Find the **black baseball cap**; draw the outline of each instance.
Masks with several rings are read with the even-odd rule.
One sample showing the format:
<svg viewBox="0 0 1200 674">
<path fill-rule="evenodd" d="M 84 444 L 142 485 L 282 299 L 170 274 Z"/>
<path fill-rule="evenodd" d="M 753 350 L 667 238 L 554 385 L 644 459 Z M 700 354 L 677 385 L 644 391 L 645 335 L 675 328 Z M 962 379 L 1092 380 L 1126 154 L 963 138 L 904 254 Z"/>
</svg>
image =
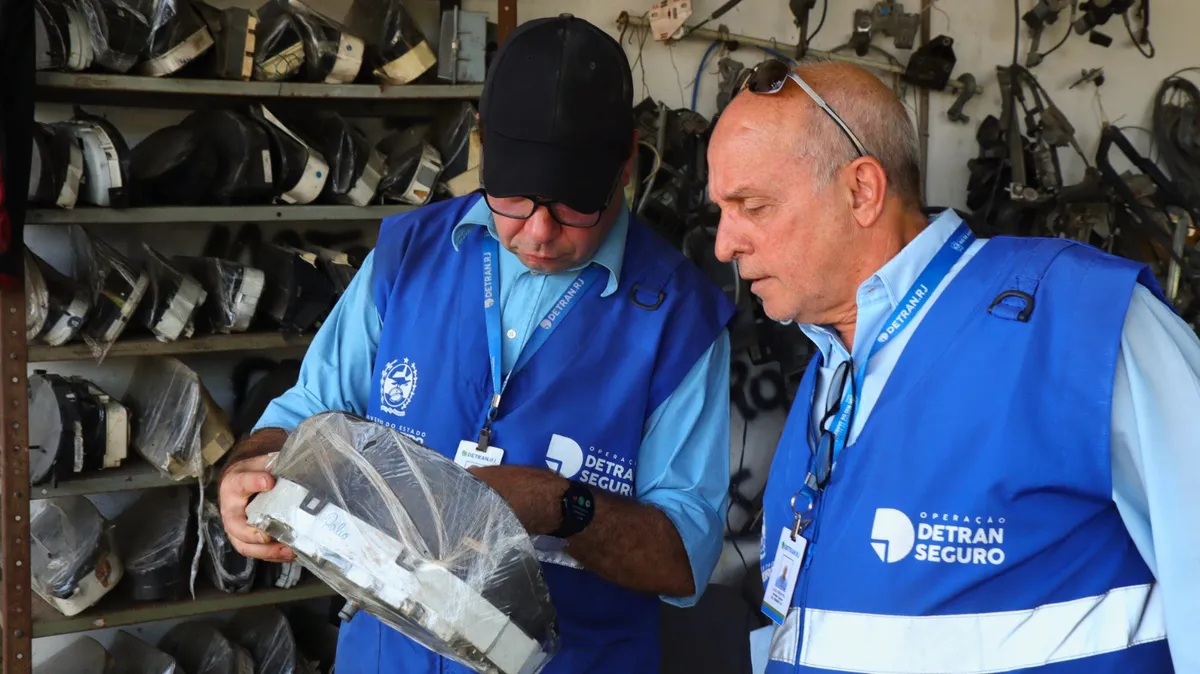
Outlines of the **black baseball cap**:
<svg viewBox="0 0 1200 674">
<path fill-rule="evenodd" d="M 500 46 L 491 62 L 480 102 L 480 114 L 483 130 L 483 188 L 496 197 L 533 196 L 556 200 L 579 212 L 594 212 L 603 209 L 632 150 L 634 128 L 632 106 L 632 73 L 626 54 L 617 41 L 590 22 L 565 14 L 555 17 L 529 21 L 519 25 Z"/>
</svg>

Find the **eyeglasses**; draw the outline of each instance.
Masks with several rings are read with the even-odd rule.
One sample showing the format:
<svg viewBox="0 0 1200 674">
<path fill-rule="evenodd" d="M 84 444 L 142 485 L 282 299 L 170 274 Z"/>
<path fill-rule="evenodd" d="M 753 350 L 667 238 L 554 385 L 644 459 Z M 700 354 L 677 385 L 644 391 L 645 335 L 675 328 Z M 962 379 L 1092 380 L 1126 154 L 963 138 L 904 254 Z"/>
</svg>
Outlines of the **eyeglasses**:
<svg viewBox="0 0 1200 674">
<path fill-rule="evenodd" d="M 854 146 L 860 157 L 865 157 L 869 154 L 861 142 L 837 113 L 796 73 L 785 63 L 777 59 L 768 59 L 744 75 L 739 85 L 735 90 L 739 93 L 743 90 L 748 89 L 755 94 L 775 94 L 782 90 L 789 78 L 800 86 L 804 91 L 839 127 Z"/>
<path fill-rule="evenodd" d="M 826 428 L 830 421 L 839 411 L 844 398 L 847 385 L 854 386 L 851 360 L 847 359 L 836 368 L 831 378 L 826 400 L 826 409 L 823 417 L 819 424 L 820 436 L 815 446 L 811 476 L 816 483 L 809 485 L 816 491 L 822 491 L 828 483 L 832 469 L 835 434 Z M 851 408 L 847 425 L 852 424 L 854 408 L 858 402 L 855 398 L 851 403 Z"/>
<path fill-rule="evenodd" d="M 480 191 L 484 193 L 486 205 L 494 214 L 509 218 L 523 220 L 533 216 L 539 206 L 545 206 L 555 221 L 564 226 L 579 228 L 591 228 L 599 223 L 604 212 L 616 194 L 624 166 L 617 174 L 602 206 L 595 211 L 580 211 L 569 207 L 557 200 L 531 196 L 508 196 L 500 197 L 489 194 L 481 183 Z"/>
</svg>

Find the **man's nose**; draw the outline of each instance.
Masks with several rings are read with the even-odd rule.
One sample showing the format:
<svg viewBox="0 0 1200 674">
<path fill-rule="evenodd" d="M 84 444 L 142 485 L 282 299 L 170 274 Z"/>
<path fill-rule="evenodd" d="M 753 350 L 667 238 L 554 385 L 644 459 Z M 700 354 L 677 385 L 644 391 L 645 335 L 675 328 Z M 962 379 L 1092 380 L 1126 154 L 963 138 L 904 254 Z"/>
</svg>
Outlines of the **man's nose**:
<svg viewBox="0 0 1200 674">
<path fill-rule="evenodd" d="M 524 228 L 524 233 L 529 240 L 540 245 L 548 244 L 558 236 L 561 225 L 555 221 L 547 206 L 539 206 L 535 211 L 526 221 Z"/>
<path fill-rule="evenodd" d="M 716 257 L 722 262 L 729 263 L 737 253 L 743 252 L 740 248 L 733 231 L 733 226 L 728 220 L 727 216 L 722 215 L 718 224 L 714 247 Z"/>
</svg>

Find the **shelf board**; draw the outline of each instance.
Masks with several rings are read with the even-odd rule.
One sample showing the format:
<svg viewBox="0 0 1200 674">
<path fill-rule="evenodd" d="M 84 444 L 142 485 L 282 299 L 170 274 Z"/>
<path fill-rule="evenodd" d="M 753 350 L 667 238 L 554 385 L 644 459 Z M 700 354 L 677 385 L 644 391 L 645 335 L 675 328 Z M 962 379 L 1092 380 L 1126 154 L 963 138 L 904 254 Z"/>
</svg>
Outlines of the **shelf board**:
<svg viewBox="0 0 1200 674">
<path fill-rule="evenodd" d="M 35 594 L 32 601 L 33 637 L 37 638 L 105 628 L 126 626 L 168 619 L 192 617 L 245 608 L 333 596 L 335 592 L 307 570 L 299 584 L 291 589 L 262 588 L 243 594 L 228 594 L 209 586 L 201 574 L 197 582 L 196 598 L 165 602 L 140 602 L 132 600 L 123 589 L 124 580 L 96 605 L 73 617 L 64 616 Z"/>
<path fill-rule="evenodd" d="M 482 84 L 443 85 L 323 84 L 319 83 L 277 82 L 168 78 L 90 73 L 44 72 L 36 73 L 36 87 L 39 92 L 87 92 L 98 91 L 114 94 L 217 96 L 253 99 L 323 99 L 381 101 L 471 100 L 480 98 L 482 91 Z"/>
<path fill-rule="evenodd" d="M 107 352 L 105 359 L 126 357 L 177 355 L 193 355 L 207 353 L 266 350 L 271 349 L 308 347 L 316 333 L 292 335 L 276 332 L 203 336 L 171 342 L 161 342 L 152 338 L 142 338 L 117 341 Z M 63 346 L 55 347 L 32 345 L 28 348 L 28 362 L 48 362 L 94 360 L 90 346 L 85 343 L 73 343 Z"/>
<path fill-rule="evenodd" d="M 188 480 L 176 481 L 163 474 L 131 451 L 129 455 L 118 468 L 111 468 L 60 481 L 54 486 L 47 484 L 30 487 L 30 499 L 34 500 L 72 496 L 158 488 L 191 484 Z"/>
<path fill-rule="evenodd" d="M 30 209 L 26 219 L 27 224 L 148 224 L 258 222 L 378 221 L 392 215 L 413 210 L 411 205 L 393 205 L 360 207 L 332 205 L 300 206 L 291 205 L 183 207 L 178 206 L 119 209 L 82 206 L 71 209 Z"/>
</svg>

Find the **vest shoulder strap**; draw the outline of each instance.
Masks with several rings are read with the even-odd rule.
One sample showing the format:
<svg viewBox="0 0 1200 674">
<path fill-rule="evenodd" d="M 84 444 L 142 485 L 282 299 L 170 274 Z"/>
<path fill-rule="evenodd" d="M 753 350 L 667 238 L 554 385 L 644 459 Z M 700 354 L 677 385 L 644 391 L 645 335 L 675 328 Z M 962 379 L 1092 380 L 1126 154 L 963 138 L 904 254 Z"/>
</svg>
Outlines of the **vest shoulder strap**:
<svg viewBox="0 0 1200 674">
<path fill-rule="evenodd" d="M 667 296 L 666 289 L 671 278 L 675 273 L 682 261 L 681 258 L 669 260 L 656 260 L 650 264 L 641 277 L 632 283 L 629 296 L 634 305 L 644 310 L 655 311 L 662 305 Z"/>
<path fill-rule="evenodd" d="M 1050 266 L 1069 246 L 1078 244 L 1068 239 L 1047 238 L 1038 240 L 1023 254 L 1019 253 L 1009 278 L 1003 285 L 1003 289 L 992 301 L 988 309 L 990 314 L 1001 319 L 1028 322 L 1035 308 L 1036 302 L 1035 298 L 1038 285 Z"/>
</svg>

